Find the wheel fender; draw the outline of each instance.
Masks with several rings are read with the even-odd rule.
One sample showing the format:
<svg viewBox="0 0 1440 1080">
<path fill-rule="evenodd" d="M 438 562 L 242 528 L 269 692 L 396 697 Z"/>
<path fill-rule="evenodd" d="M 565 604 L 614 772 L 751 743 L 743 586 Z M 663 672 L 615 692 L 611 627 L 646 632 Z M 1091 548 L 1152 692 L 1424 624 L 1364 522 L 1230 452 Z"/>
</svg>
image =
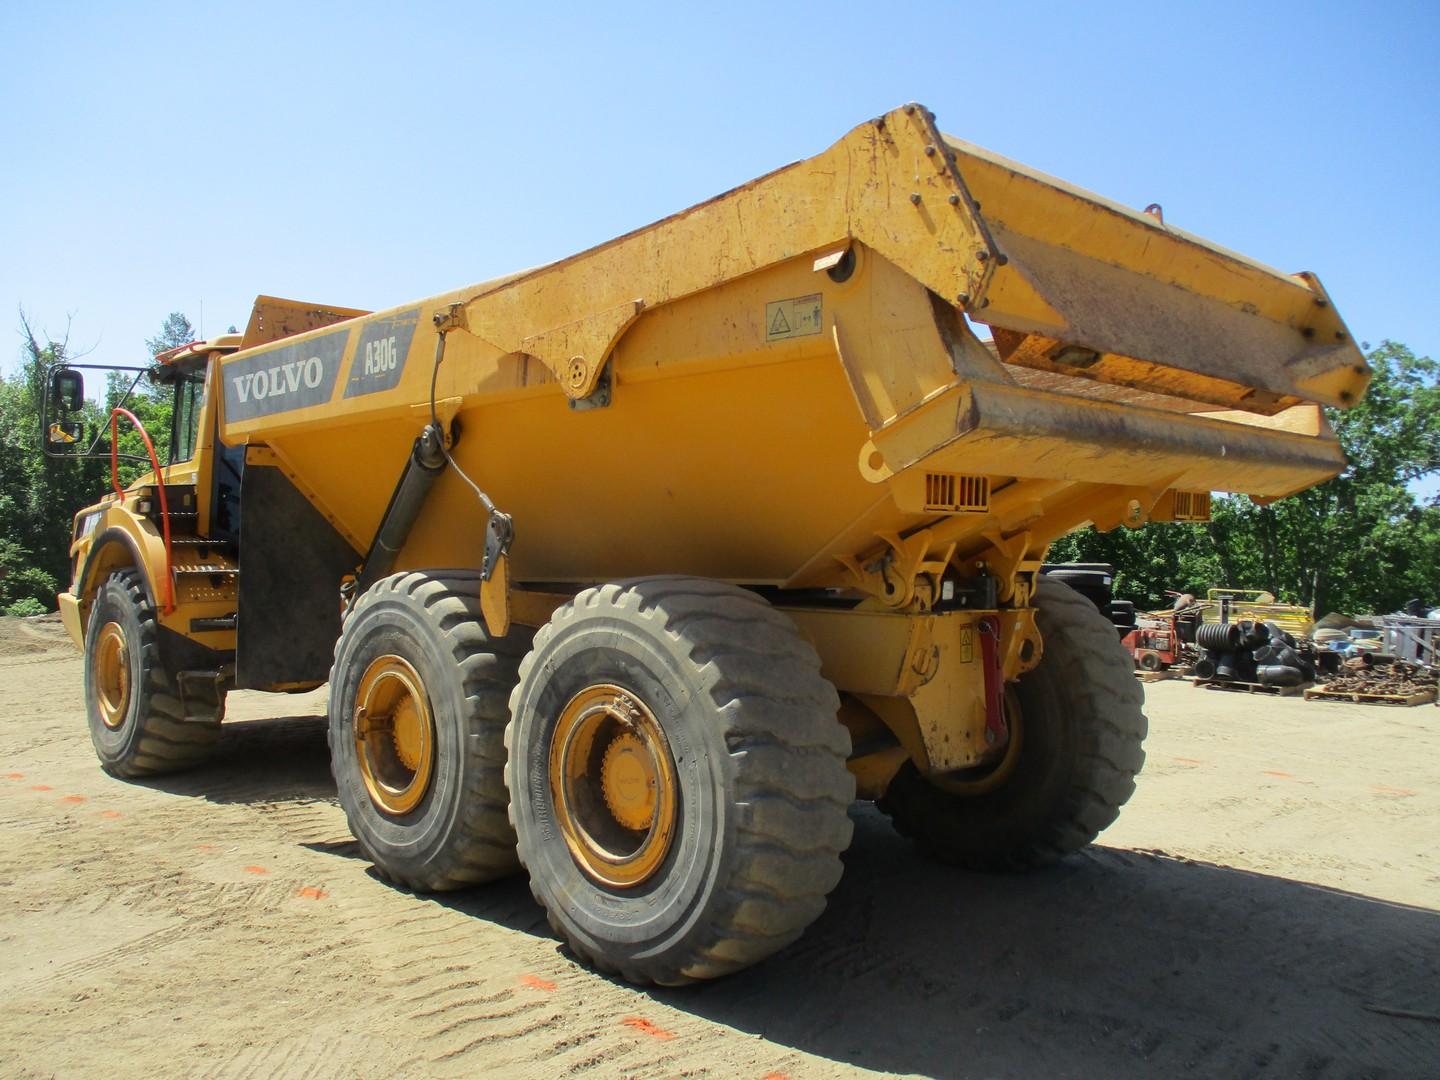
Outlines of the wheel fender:
<svg viewBox="0 0 1440 1080">
<path fill-rule="evenodd" d="M 157 603 L 146 560 L 143 556 L 140 543 L 125 528 L 112 524 L 101 532 L 93 542 L 76 581 L 76 594 L 82 605 L 82 611 L 88 618 L 88 610 L 102 582 L 115 570 L 130 567 L 138 571 L 148 604 L 155 608 Z"/>
</svg>

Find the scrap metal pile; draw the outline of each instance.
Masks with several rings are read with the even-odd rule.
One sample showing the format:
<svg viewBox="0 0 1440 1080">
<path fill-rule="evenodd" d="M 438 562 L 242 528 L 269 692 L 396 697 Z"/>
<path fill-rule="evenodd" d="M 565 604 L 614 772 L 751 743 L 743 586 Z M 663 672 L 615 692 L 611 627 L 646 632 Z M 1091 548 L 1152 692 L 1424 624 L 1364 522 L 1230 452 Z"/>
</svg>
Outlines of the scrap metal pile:
<svg viewBox="0 0 1440 1080">
<path fill-rule="evenodd" d="M 1440 686 L 1440 669 L 1397 659 L 1390 663 L 1374 664 L 1372 656 L 1360 656 L 1345 661 L 1340 673 L 1327 679 L 1323 689 L 1328 692 L 1397 696 L 1402 697 L 1436 691 Z"/>
</svg>

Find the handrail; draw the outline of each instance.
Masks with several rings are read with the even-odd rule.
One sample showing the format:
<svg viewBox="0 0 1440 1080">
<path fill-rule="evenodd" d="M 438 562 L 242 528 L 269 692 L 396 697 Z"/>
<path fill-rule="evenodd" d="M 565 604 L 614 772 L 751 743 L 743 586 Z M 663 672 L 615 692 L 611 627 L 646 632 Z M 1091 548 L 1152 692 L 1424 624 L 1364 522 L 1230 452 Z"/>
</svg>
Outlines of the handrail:
<svg viewBox="0 0 1440 1080">
<path fill-rule="evenodd" d="M 165 483 L 153 444 L 142 422 L 135 414 L 124 408 L 117 407 L 112 410 L 110 418 L 112 484 L 118 499 L 123 500 L 124 492 L 118 479 L 118 421 L 121 414 L 131 421 L 142 438 L 155 474 L 159 491 L 162 530 L 165 552 L 165 572 L 166 596 L 163 613 L 169 615 L 175 607 L 170 528 Z"/>
</svg>

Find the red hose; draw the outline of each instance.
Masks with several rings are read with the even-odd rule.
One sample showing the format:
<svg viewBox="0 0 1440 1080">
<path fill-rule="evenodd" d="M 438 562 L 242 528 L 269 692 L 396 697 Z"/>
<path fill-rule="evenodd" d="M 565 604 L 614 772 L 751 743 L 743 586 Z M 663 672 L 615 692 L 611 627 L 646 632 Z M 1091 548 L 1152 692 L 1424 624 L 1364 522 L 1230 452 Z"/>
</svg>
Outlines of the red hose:
<svg viewBox="0 0 1440 1080">
<path fill-rule="evenodd" d="M 118 479 L 118 418 L 123 415 L 133 424 L 144 442 L 158 484 L 163 538 L 165 550 L 165 577 L 166 591 L 163 613 L 169 615 L 175 607 L 168 504 L 164 479 L 153 444 L 143 424 L 137 416 L 128 410 L 118 407 L 113 409 L 110 417 L 112 484 L 118 498 L 123 500 L 124 492 Z"/>
</svg>

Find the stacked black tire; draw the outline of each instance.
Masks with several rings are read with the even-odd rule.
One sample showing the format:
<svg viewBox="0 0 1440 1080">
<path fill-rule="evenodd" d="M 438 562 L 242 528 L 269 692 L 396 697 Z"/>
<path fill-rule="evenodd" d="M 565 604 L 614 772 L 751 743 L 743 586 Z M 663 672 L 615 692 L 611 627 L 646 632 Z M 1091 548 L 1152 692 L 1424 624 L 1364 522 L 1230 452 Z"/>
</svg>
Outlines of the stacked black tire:
<svg viewBox="0 0 1440 1080">
<path fill-rule="evenodd" d="M 1196 677 L 1214 682 L 1245 682 L 1277 687 L 1302 685 L 1315 679 L 1315 667 L 1312 657 L 1298 645 L 1297 640 L 1272 622 L 1243 620 L 1235 623 L 1204 623 L 1196 629 L 1195 642 L 1203 652 L 1196 666 Z"/>
<path fill-rule="evenodd" d="M 1042 574 L 1049 579 L 1062 582 L 1091 601 L 1100 613 L 1108 618 L 1121 638 L 1136 628 L 1135 604 L 1130 601 L 1116 600 L 1113 595 L 1115 568 L 1110 564 L 1088 563 L 1063 563 L 1042 565 Z"/>
</svg>

